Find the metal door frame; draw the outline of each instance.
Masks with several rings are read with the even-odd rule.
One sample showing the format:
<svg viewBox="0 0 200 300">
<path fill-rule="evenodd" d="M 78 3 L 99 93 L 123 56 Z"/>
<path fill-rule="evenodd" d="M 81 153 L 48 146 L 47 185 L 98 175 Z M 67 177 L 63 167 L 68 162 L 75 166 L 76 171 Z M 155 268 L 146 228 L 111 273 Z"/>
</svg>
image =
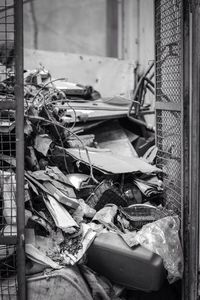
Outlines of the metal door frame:
<svg viewBox="0 0 200 300">
<path fill-rule="evenodd" d="M 7 223 L 3 216 L 6 216 L 2 212 L 2 218 L 1 228 L 6 225 L 10 226 L 17 225 L 17 232 L 11 230 L 8 234 L 0 234 L 0 245 L 6 248 L 13 247 L 14 251 L 11 255 L 12 264 L 9 263 L 10 256 L 8 250 L 2 258 L 6 260 L 1 262 L 5 266 L 6 276 L 0 276 L 2 285 L 0 292 L 3 299 L 5 297 L 10 299 L 16 297 L 21 300 L 26 300 L 25 277 L 25 221 L 24 198 L 24 99 L 23 76 L 23 0 L 13 0 L 8 2 L 8 0 L 1 0 L 1 32 L 2 36 L 0 41 L 4 51 L 2 49 L 2 69 L 1 71 L 7 81 L 10 75 L 14 83 L 14 97 L 9 97 L 9 90 L 5 89 L 5 97 L 0 98 L 0 112 L 7 111 L 12 111 L 15 121 L 15 132 L 10 129 L 7 133 L 9 138 L 6 143 L 1 139 L 1 149 L 2 161 L 4 161 L 4 145 L 9 144 L 7 151 L 8 156 L 7 163 L 11 165 L 11 169 L 15 168 L 16 188 L 16 195 L 15 192 L 15 180 L 10 180 L 10 198 L 4 201 L 15 201 L 16 205 L 16 221 L 15 218 L 15 208 L 7 207 L 8 214 L 11 220 Z M 4 170 L 8 169 L 2 163 L 2 186 L 4 186 Z M 16 167 L 12 162 L 16 149 Z M 1 194 L 2 207 L 5 205 Z M 13 274 L 10 280 L 10 274 Z M 6 294 L 3 293 L 6 289 Z"/>
<path fill-rule="evenodd" d="M 195 300 L 199 299 L 200 295 L 198 295 L 199 281 L 199 222 L 200 214 L 199 210 L 200 192 L 200 127 L 200 122 L 200 1 L 193 0 L 191 1 L 184 1 L 183 12 L 182 36 L 183 40 L 182 45 L 182 59 L 183 63 L 182 88 L 183 99 L 182 104 L 182 152 L 183 156 L 182 165 L 182 204 L 183 208 L 182 213 L 182 234 L 184 254 L 184 274 L 182 291 L 184 300 Z"/>
<path fill-rule="evenodd" d="M 156 105 L 156 109 L 160 110 L 181 111 L 181 135 L 180 139 L 181 145 L 181 229 L 181 236 L 184 255 L 184 274 L 182 288 L 182 299 L 187 300 L 198 300 L 199 270 L 199 222 L 200 214 L 199 210 L 200 192 L 200 151 L 199 147 L 200 143 L 200 58 L 200 0 L 182 0 L 181 15 L 181 66 L 180 70 L 181 74 L 181 104 L 180 108 L 175 102 L 170 104 L 159 102 Z M 157 32 L 158 40 L 159 37 Z"/>
<path fill-rule="evenodd" d="M 188 289 L 185 293 L 185 299 L 198 300 L 200 295 L 198 295 L 199 283 L 199 257 L 200 245 L 199 232 L 200 204 L 199 206 L 200 198 L 200 126 L 200 55 L 200 0 L 192 0 L 190 3 L 190 64 L 190 74 L 191 78 L 190 83 L 190 105 L 189 110 L 190 114 L 189 149 L 189 201 L 188 224 L 188 231 L 189 235 L 188 239 L 189 243 L 185 246 L 188 248 L 188 273 L 185 277 Z"/>
<path fill-rule="evenodd" d="M 15 35 L 15 80 L 16 80 L 15 87 L 16 111 L 16 192 L 17 214 L 17 271 L 18 293 L 18 299 L 22 300 L 26 300 L 26 293 L 25 270 L 25 226 L 24 187 L 24 100 L 23 73 L 24 69 L 23 46 L 23 0 L 15 0 L 14 5 L 14 13 Z"/>
</svg>

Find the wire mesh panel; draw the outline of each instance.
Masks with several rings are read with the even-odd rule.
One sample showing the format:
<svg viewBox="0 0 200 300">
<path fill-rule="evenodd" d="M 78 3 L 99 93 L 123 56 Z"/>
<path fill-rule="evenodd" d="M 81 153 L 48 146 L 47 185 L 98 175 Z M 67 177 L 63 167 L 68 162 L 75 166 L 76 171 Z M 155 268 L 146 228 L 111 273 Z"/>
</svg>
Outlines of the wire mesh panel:
<svg viewBox="0 0 200 300">
<path fill-rule="evenodd" d="M 9 110 L 0 111 L 0 118 L 1 122 L 0 131 L 0 185 L 1 189 L 0 200 L 0 206 L 1 211 L 0 218 L 1 241 L 0 250 L 0 294 L 7 293 L 12 294 L 12 298 L 16 293 L 16 284 L 12 289 L 12 293 L 9 292 L 10 287 L 9 282 L 11 277 L 16 276 L 16 242 L 17 238 L 16 215 L 16 175 L 14 171 L 10 167 L 9 163 L 11 159 L 15 156 L 15 135 L 14 128 L 12 128 L 14 122 L 9 114 L 12 112 Z M 7 163 L 4 160 L 4 156 L 6 157 Z"/>
<path fill-rule="evenodd" d="M 181 68 L 182 50 L 182 28 L 182 0 L 155 0 L 155 28 L 156 74 L 156 119 L 158 155 L 157 165 L 164 171 L 165 198 L 167 207 L 171 208 L 179 214 L 181 214 L 181 112 L 182 90 L 182 66 Z"/>
<path fill-rule="evenodd" d="M 16 183 L 15 172 L 10 167 L 9 162 L 15 155 L 15 110 L 9 109 L 9 105 L 8 100 L 10 103 L 14 102 L 13 91 L 10 90 L 8 82 L 14 80 L 14 0 L 1 0 L 0 3 L 0 213 L 0 230 L 1 234 L 0 245 L 0 294 L 2 299 L 15 299 L 17 294 L 16 273 L 16 242 L 17 238 L 16 217 L 16 201 L 15 197 L 16 193 Z M 5 155 L 7 158 L 7 164 L 3 158 Z M 10 285 L 11 278 L 15 278 L 12 282 Z"/>
<path fill-rule="evenodd" d="M 18 140 L 16 132 L 17 123 L 16 116 L 17 99 L 16 95 L 15 86 L 17 81 L 16 62 L 17 61 L 15 52 L 16 40 L 16 18 L 15 14 L 17 5 L 15 0 L 0 0 L 0 299 L 17 299 L 18 290 L 17 277 L 17 258 L 18 248 L 17 243 L 18 239 L 17 220 L 17 189 L 16 162 L 16 141 Z"/>
</svg>

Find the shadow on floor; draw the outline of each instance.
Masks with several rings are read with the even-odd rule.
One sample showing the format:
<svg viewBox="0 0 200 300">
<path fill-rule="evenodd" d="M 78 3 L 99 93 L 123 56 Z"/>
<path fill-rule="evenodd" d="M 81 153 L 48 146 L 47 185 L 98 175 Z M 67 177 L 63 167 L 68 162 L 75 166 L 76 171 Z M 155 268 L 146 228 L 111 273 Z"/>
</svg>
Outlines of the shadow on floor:
<svg viewBox="0 0 200 300">
<path fill-rule="evenodd" d="M 130 300 L 181 300 L 181 281 L 179 281 L 173 284 L 169 285 L 170 284 L 166 281 L 161 289 L 162 290 L 160 290 L 156 292 L 147 293 L 139 291 L 126 291 L 126 295 L 125 299 Z"/>
</svg>

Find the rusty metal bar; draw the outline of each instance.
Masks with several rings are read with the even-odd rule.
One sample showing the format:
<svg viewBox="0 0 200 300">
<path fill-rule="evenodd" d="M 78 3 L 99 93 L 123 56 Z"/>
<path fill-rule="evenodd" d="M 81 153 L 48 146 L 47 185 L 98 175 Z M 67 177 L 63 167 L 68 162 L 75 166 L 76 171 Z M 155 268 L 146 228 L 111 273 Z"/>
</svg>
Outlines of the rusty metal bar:
<svg viewBox="0 0 200 300">
<path fill-rule="evenodd" d="M 14 4 L 15 28 L 15 73 L 16 83 L 15 87 L 16 109 L 16 191 L 17 213 L 17 269 L 18 291 L 18 300 L 26 300 L 25 268 L 25 225 L 24 202 L 24 103 L 23 80 L 23 0 L 15 0 Z"/>
</svg>

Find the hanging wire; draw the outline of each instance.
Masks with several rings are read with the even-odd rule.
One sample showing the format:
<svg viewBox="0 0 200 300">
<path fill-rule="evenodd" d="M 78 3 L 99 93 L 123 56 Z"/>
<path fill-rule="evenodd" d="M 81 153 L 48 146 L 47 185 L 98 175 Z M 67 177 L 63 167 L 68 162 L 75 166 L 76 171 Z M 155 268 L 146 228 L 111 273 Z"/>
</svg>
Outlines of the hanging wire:
<svg viewBox="0 0 200 300">
<path fill-rule="evenodd" d="M 77 121 L 77 117 L 75 109 L 69 104 L 69 100 L 66 97 L 66 96 L 63 91 L 62 91 L 56 87 L 54 86 L 48 88 L 52 88 L 54 91 L 58 91 L 62 96 L 64 98 L 59 101 L 66 101 L 67 104 L 72 111 L 73 111 L 74 115 L 74 121 L 70 129 L 71 131 L 75 126 Z M 40 94 L 40 97 L 41 95 L 40 93 L 50 84 L 52 84 L 57 81 L 62 81 L 67 79 L 64 78 L 56 78 L 58 79 L 54 79 L 47 82 L 49 83 L 44 84 L 36 94 L 33 98 L 31 102 L 32 104 Z M 43 104 L 46 104 L 46 100 L 43 96 L 44 101 Z M 51 102 L 47 104 L 52 104 L 53 102 Z M 54 104 L 56 102 L 58 101 L 54 101 Z"/>
<path fill-rule="evenodd" d="M 55 124 L 53 120 L 52 119 L 52 124 L 53 124 L 57 134 L 59 137 L 59 138 L 62 148 L 64 148 L 64 144 L 63 144 L 61 136 L 58 130 L 56 125 Z M 64 154 L 64 159 L 65 167 L 68 173 L 70 173 L 68 168 L 66 158 Z M 48 109 L 47 109 L 45 104 L 44 103 L 44 107 L 49 119 L 51 119 L 51 117 L 48 111 Z"/>
</svg>

